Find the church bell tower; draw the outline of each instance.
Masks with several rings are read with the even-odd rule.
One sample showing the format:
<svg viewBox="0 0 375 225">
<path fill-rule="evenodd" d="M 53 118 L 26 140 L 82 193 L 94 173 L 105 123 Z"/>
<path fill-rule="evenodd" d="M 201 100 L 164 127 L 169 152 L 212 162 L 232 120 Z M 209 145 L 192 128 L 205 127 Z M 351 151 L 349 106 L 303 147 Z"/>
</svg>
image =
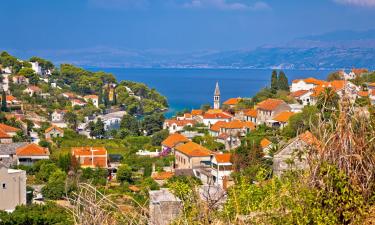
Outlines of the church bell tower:
<svg viewBox="0 0 375 225">
<path fill-rule="evenodd" d="M 214 95 L 214 109 L 220 109 L 220 91 L 218 81 L 216 84 Z"/>
</svg>

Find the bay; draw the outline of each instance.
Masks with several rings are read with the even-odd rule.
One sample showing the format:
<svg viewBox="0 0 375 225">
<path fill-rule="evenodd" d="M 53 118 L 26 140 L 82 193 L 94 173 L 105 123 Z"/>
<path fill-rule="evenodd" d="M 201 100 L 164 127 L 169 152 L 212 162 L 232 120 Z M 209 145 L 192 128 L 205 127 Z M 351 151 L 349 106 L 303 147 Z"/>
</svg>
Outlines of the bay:
<svg viewBox="0 0 375 225">
<path fill-rule="evenodd" d="M 86 68 L 92 71 L 103 71 L 114 74 L 118 81 L 125 80 L 129 80 L 144 83 L 150 87 L 154 88 L 167 98 L 170 106 L 166 116 L 170 117 L 178 111 L 185 109 L 199 108 L 203 104 L 212 104 L 213 100 L 213 94 L 216 82 L 219 82 L 221 93 L 221 100 L 222 102 L 229 98 L 236 97 L 251 97 L 263 88 L 269 85 L 272 70 L 264 69 L 265 70 L 257 69 L 151 69 L 117 68 Z M 284 70 L 290 82 L 295 79 L 313 77 L 324 80 L 331 71 L 323 70 Z"/>
</svg>

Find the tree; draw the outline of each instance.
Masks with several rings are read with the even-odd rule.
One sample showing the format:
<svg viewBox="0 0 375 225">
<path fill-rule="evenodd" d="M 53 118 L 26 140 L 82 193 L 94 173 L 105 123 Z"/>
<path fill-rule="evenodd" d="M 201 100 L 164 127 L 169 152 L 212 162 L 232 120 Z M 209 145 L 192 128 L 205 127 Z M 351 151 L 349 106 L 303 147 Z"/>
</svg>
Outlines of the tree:
<svg viewBox="0 0 375 225">
<path fill-rule="evenodd" d="M 105 135 L 105 126 L 103 122 L 99 117 L 96 123 L 95 122 L 94 133 L 96 138 L 103 138 Z"/>
<path fill-rule="evenodd" d="M 65 184 L 66 176 L 65 172 L 64 172 L 59 169 L 56 170 L 56 171 L 51 174 L 47 183 L 42 189 L 42 192 L 43 196 L 49 199 L 55 200 L 59 199 L 63 197 L 65 193 Z"/>
<path fill-rule="evenodd" d="M 131 167 L 126 164 L 122 164 L 118 169 L 116 176 L 117 176 L 117 180 L 121 182 L 132 182 L 132 171 Z"/>
<path fill-rule="evenodd" d="M 332 88 L 325 88 L 318 96 L 316 106 L 321 112 L 325 120 L 329 120 L 334 112 L 338 109 L 338 105 L 340 97 L 338 95 Z"/>
<path fill-rule="evenodd" d="M 161 113 L 155 113 L 151 115 L 145 117 L 142 123 L 142 124 L 143 129 L 148 133 L 146 134 L 151 135 L 158 131 L 162 130 L 163 123 L 165 119 L 164 115 Z"/>
<path fill-rule="evenodd" d="M 327 78 L 327 81 L 342 80 L 343 78 L 337 70 L 336 72 L 330 73 Z"/>
<path fill-rule="evenodd" d="M 125 115 L 124 115 L 121 121 L 120 126 L 121 129 L 125 129 L 129 131 L 130 134 L 136 136 L 140 134 L 139 122 L 138 121 L 134 116 L 127 114 Z"/>
<path fill-rule="evenodd" d="M 163 130 L 159 131 L 153 134 L 152 139 L 151 137 L 151 141 L 152 145 L 156 146 L 160 146 L 162 141 L 166 139 L 167 138 L 169 134 L 168 130 Z"/>
<path fill-rule="evenodd" d="M 49 180 L 50 176 L 57 170 L 58 170 L 57 166 L 54 163 L 50 162 L 49 163 L 45 163 L 41 165 L 39 170 L 36 175 L 36 178 L 41 181 L 45 182 Z"/>
<path fill-rule="evenodd" d="M 25 67 L 26 68 L 22 68 L 19 72 L 19 75 L 21 75 L 29 79 L 29 83 L 35 85 L 37 85 L 39 81 L 39 76 L 35 73 L 33 69 Z"/>
<path fill-rule="evenodd" d="M 298 133 L 299 134 L 303 133 L 304 131 L 308 130 L 311 124 L 316 124 L 318 120 L 318 113 L 319 113 L 318 109 L 314 106 L 305 106 L 302 111 L 301 113 L 298 113 L 294 115 L 289 118 L 288 124 L 282 131 L 283 136 L 290 138 L 296 137 Z"/>
<path fill-rule="evenodd" d="M 278 78 L 277 71 L 275 70 L 272 71 L 271 80 L 271 90 L 273 93 L 277 93 L 276 92 L 278 89 Z"/>
<path fill-rule="evenodd" d="M 78 119 L 76 114 L 70 111 L 68 111 L 64 116 L 64 120 L 69 123 L 70 127 L 74 130 L 76 130 L 78 125 Z"/>
<path fill-rule="evenodd" d="M 8 110 L 6 98 L 6 94 L 4 90 L 2 92 L 1 111 L 3 112 L 7 112 Z"/>
<path fill-rule="evenodd" d="M 278 90 L 282 90 L 289 91 L 289 86 L 288 79 L 283 71 L 281 71 L 279 72 L 278 81 Z"/>
</svg>

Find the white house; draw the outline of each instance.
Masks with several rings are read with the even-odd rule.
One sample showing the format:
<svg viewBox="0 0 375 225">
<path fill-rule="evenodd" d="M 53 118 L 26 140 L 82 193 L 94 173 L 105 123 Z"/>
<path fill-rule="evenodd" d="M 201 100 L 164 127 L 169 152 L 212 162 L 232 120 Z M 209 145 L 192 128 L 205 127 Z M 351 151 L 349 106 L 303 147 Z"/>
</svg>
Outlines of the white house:
<svg viewBox="0 0 375 225">
<path fill-rule="evenodd" d="M 30 62 L 30 63 L 32 66 L 32 68 L 36 74 L 41 75 L 42 75 L 42 68 L 39 64 L 38 62 Z"/>
<path fill-rule="evenodd" d="M 120 124 L 123 117 L 126 113 L 125 111 L 117 111 L 119 112 L 115 112 L 99 116 L 97 117 L 101 119 L 104 124 L 104 127 L 106 131 L 115 129 L 119 129 L 120 128 Z"/>
<path fill-rule="evenodd" d="M 49 159 L 50 152 L 49 152 L 48 148 L 45 148 L 33 143 L 26 145 L 17 149 L 16 152 L 17 160 L 18 160 L 17 164 L 20 165 L 24 165 L 29 166 L 33 165 L 36 161 L 47 159 Z"/>
<path fill-rule="evenodd" d="M 82 106 L 80 107 L 87 105 L 87 103 L 82 101 L 79 99 L 75 99 L 71 100 L 71 102 L 73 107 L 77 105 L 78 106 Z"/>
<path fill-rule="evenodd" d="M 194 120 L 184 120 L 170 119 L 165 121 L 163 125 L 163 129 L 168 129 L 169 133 L 171 134 L 175 133 L 184 129 L 184 127 L 191 127 L 195 125 L 196 123 L 196 121 Z"/>
<path fill-rule="evenodd" d="M 31 85 L 27 87 L 23 92 L 27 94 L 31 97 L 36 95 L 37 94 L 41 94 L 42 92 L 42 91 L 39 87 L 32 85 Z"/>
<path fill-rule="evenodd" d="M 211 127 L 211 126 L 219 121 L 229 122 L 234 117 L 228 113 L 222 112 L 218 112 L 220 113 L 205 113 L 203 117 L 203 122 L 206 126 Z"/>
<path fill-rule="evenodd" d="M 312 90 L 299 90 L 294 92 L 293 93 L 292 91 L 291 96 L 300 102 L 303 106 L 310 105 L 312 104 L 311 98 L 312 92 L 313 94 Z"/>
<path fill-rule="evenodd" d="M 291 90 L 289 91 L 294 92 L 302 90 L 310 90 L 314 88 L 319 85 L 321 85 L 325 83 L 325 81 L 320 80 L 313 78 L 310 77 L 310 78 L 294 80 L 292 81 Z"/>
<path fill-rule="evenodd" d="M 233 165 L 231 161 L 232 154 L 230 153 L 225 153 L 221 154 L 215 154 L 211 161 L 211 168 L 212 168 L 211 172 L 213 184 L 221 187 L 226 188 L 228 184 L 225 184 L 233 171 Z"/>
<path fill-rule="evenodd" d="M 90 102 L 91 101 L 96 108 L 99 108 L 99 97 L 96 95 L 86 95 L 85 97 L 84 95 L 84 99 L 86 102 Z"/>
<path fill-rule="evenodd" d="M 4 167 L 0 167 L 0 210 L 2 210 L 10 212 L 14 210 L 18 205 L 26 205 L 26 171 L 12 169 L 8 169 Z"/>
</svg>

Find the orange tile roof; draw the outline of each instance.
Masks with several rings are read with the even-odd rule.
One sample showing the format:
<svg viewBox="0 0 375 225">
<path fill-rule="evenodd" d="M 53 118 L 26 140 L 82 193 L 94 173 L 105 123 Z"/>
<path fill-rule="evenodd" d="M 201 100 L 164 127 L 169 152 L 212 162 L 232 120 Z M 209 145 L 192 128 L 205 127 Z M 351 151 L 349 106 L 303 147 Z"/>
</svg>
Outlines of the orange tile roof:
<svg viewBox="0 0 375 225">
<path fill-rule="evenodd" d="M 60 128 L 54 125 L 50 127 L 45 130 L 45 133 L 48 133 L 54 129 L 62 133 L 64 132 L 63 129 Z"/>
<path fill-rule="evenodd" d="M 135 192 L 139 192 L 140 190 L 140 188 L 134 185 L 130 185 L 128 188 L 132 191 Z"/>
<path fill-rule="evenodd" d="M 202 157 L 209 156 L 213 154 L 211 151 L 204 147 L 196 143 L 192 142 L 188 142 L 188 143 L 176 147 L 176 151 L 177 151 L 181 152 L 190 157 Z"/>
<path fill-rule="evenodd" d="M 42 90 L 37 86 L 33 85 L 30 85 L 29 87 L 28 85 L 28 89 L 33 90 L 31 91 L 38 92 Z"/>
<path fill-rule="evenodd" d="M 151 178 L 152 177 L 155 180 L 166 180 L 174 176 L 174 173 L 172 172 L 159 172 L 152 174 Z"/>
<path fill-rule="evenodd" d="M 257 104 L 257 108 L 260 109 L 266 110 L 269 111 L 275 110 L 278 106 L 286 102 L 282 101 L 284 100 L 277 99 L 273 99 L 269 98 L 269 99 L 263 101 Z"/>
<path fill-rule="evenodd" d="M 83 99 L 96 99 L 100 98 L 96 95 L 87 95 L 83 97 L 85 98 Z"/>
<path fill-rule="evenodd" d="M 369 72 L 368 71 L 368 69 L 362 68 L 353 68 L 352 71 L 354 73 L 357 75 L 361 75 L 361 74 Z"/>
<path fill-rule="evenodd" d="M 288 122 L 289 118 L 293 115 L 295 114 L 292 112 L 285 111 L 280 113 L 275 117 L 272 119 L 279 122 L 284 122 L 282 123 Z"/>
<path fill-rule="evenodd" d="M 3 139 L 9 139 L 13 137 L 10 137 L 7 133 L 0 129 L 0 138 Z"/>
<path fill-rule="evenodd" d="M 315 78 L 310 77 L 305 79 L 299 79 L 291 81 L 294 83 L 298 83 L 300 81 L 304 81 L 306 83 L 318 85 L 324 84 L 325 82 L 326 81 L 319 80 Z"/>
<path fill-rule="evenodd" d="M 72 150 L 72 155 L 77 156 L 83 156 L 100 155 L 107 155 L 107 151 L 105 147 L 73 147 Z M 92 150 L 94 151 L 91 151 Z"/>
<path fill-rule="evenodd" d="M 246 128 L 255 129 L 255 124 L 251 122 L 243 122 L 239 120 L 232 120 L 232 121 L 224 123 L 222 126 L 223 128 L 230 129 L 239 129 Z"/>
<path fill-rule="evenodd" d="M 5 124 L 0 123 L 0 130 L 2 130 L 7 133 L 13 132 L 17 132 L 21 130 L 18 128 L 13 127 Z"/>
<path fill-rule="evenodd" d="M 373 87 L 375 87 L 375 82 L 371 83 L 369 83 L 368 86 Z"/>
<path fill-rule="evenodd" d="M 220 130 L 220 128 L 222 128 L 226 122 L 224 121 L 217 121 L 216 123 L 211 126 L 210 130 L 215 132 L 219 132 Z"/>
<path fill-rule="evenodd" d="M 313 92 L 311 96 L 315 97 L 319 96 L 319 95 L 323 90 L 327 88 L 331 88 L 332 90 L 336 92 L 342 90 L 345 86 L 346 81 L 342 80 L 337 80 L 330 82 L 326 82 L 325 84 L 321 85 L 318 86 L 313 89 Z"/>
<path fill-rule="evenodd" d="M 210 109 L 205 113 L 208 114 L 212 114 L 223 113 L 223 110 L 219 109 Z"/>
<path fill-rule="evenodd" d="M 272 142 L 265 138 L 263 138 L 260 143 L 260 146 L 263 148 L 265 148 L 272 144 Z"/>
<path fill-rule="evenodd" d="M 32 143 L 25 146 L 21 147 L 17 149 L 16 150 L 16 155 L 19 156 L 49 156 L 50 154 L 48 149 L 46 148 L 44 148 L 34 143 Z"/>
<path fill-rule="evenodd" d="M 176 124 L 178 126 L 183 127 L 187 125 L 192 124 L 192 125 L 196 124 L 196 121 L 194 120 L 184 120 L 168 119 L 170 120 L 165 120 L 165 123 L 169 125 L 174 124 Z"/>
<path fill-rule="evenodd" d="M 300 97 L 309 92 L 308 90 L 301 90 L 297 91 L 293 92 L 292 91 L 291 96 L 296 98 Z"/>
<path fill-rule="evenodd" d="M 369 92 L 367 91 L 359 91 L 358 94 L 360 97 L 368 97 L 369 96 Z"/>
<path fill-rule="evenodd" d="M 253 109 L 246 111 L 245 115 L 251 117 L 256 118 L 257 116 L 257 110 L 256 109 Z"/>
<path fill-rule="evenodd" d="M 231 163 L 231 159 L 232 155 L 231 153 L 225 153 L 221 154 L 215 154 L 215 156 L 214 156 L 217 162 L 220 163 Z"/>
<path fill-rule="evenodd" d="M 6 97 L 6 101 L 9 102 L 16 101 L 17 100 L 16 97 L 15 97 L 11 95 L 7 95 Z M 0 96 L 0 100 L 2 100 L 2 96 Z"/>
<path fill-rule="evenodd" d="M 233 116 L 230 115 L 226 113 L 205 113 L 204 115 L 204 119 L 229 119 L 233 117 Z"/>
<path fill-rule="evenodd" d="M 192 118 L 192 114 L 188 113 L 184 113 L 184 118 Z"/>
<path fill-rule="evenodd" d="M 231 98 L 227 100 L 222 104 L 224 105 L 237 105 L 241 100 L 241 98 L 237 97 L 239 98 Z"/>
<path fill-rule="evenodd" d="M 166 146 L 170 148 L 172 148 L 176 146 L 176 145 L 180 143 L 184 143 L 189 142 L 189 139 L 182 135 L 178 133 L 176 133 L 169 135 L 162 143 L 162 145 Z"/>
<path fill-rule="evenodd" d="M 198 109 L 199 110 L 194 110 L 194 108 L 191 112 L 192 115 L 195 116 L 199 115 L 203 115 L 203 111 Z"/>
</svg>

